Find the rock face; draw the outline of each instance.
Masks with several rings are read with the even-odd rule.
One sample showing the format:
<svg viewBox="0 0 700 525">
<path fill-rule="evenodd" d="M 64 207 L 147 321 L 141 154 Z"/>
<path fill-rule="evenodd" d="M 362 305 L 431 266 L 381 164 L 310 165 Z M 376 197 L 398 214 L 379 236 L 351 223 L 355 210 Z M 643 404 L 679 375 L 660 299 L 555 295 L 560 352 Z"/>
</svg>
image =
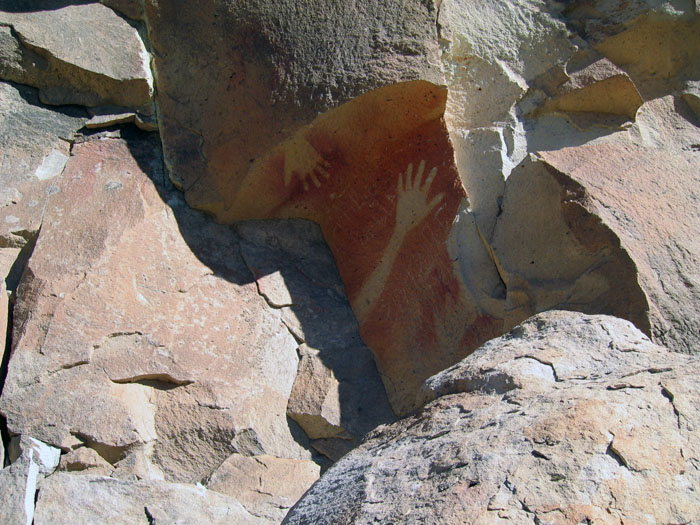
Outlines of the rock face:
<svg viewBox="0 0 700 525">
<path fill-rule="evenodd" d="M 446 131 L 441 118 L 444 109 L 445 91 L 429 83 L 418 80 L 372 91 L 322 115 L 253 165 L 236 195 L 231 198 L 229 210 L 217 218 L 226 221 L 270 217 L 300 217 L 318 222 L 334 255 L 363 338 L 374 353 L 394 410 L 401 414 L 412 408 L 412 396 L 425 378 L 467 354 L 480 343 L 501 332 L 502 321 L 486 312 L 467 285 L 448 250 L 453 221 L 467 201 L 454 166 Z"/>
<path fill-rule="evenodd" d="M 699 360 L 672 353 L 652 343 L 628 322 L 608 317 L 555 311 L 535 316 L 501 338 L 489 342 L 460 363 L 426 381 L 420 399 L 430 403 L 414 416 L 376 430 L 367 441 L 333 466 L 291 510 L 284 523 L 349 523 L 394 522 L 488 523 L 508 519 L 520 522 L 577 523 L 582 521 L 651 523 L 690 522 L 700 519 L 697 490 L 700 474 L 697 465 L 700 443 L 697 436 L 699 391 L 695 379 Z"/>
<path fill-rule="evenodd" d="M 292 388 L 299 375 L 298 340 L 314 345 L 319 373 L 336 378 L 334 416 L 344 432 L 342 442 L 357 444 L 365 431 L 394 419 L 370 352 L 363 346 L 333 260 L 316 225 L 308 222 L 245 223 L 235 229 L 215 224 L 186 207 L 179 192 L 164 184 L 157 143 L 140 133 L 101 133 L 79 140 L 46 206 L 43 226 L 17 295 L 11 363 L 0 403 L 12 435 L 33 436 L 62 450 L 61 471 L 108 475 L 126 481 L 137 479 L 213 484 L 215 490 L 237 496 L 250 514 L 277 521 L 320 473 L 307 437 L 288 416 Z M 40 513 L 45 519 L 62 514 L 52 495 Z M 321 440 L 316 450 L 336 459 L 336 441 Z M 325 401 L 328 392 L 315 390 L 303 394 L 311 406 Z M 241 482 L 238 477 L 253 475 L 258 470 L 262 485 Z M 114 504 L 138 508 L 127 493 Z M 308 260 L 289 258 L 294 253 L 303 253 Z M 118 485 L 130 494 L 139 488 Z M 364 401 L 373 405 L 363 412 Z"/>
<path fill-rule="evenodd" d="M 109 8 L 99 4 L 70 5 L 52 10 L 28 11 L 26 6 L 15 6 L 16 2 L 10 2 L 0 13 L 0 78 L 40 88 L 41 101 L 51 104 L 78 104 L 88 106 L 114 105 L 121 106 L 149 114 L 153 87 L 148 54 L 136 30 Z"/>
<path fill-rule="evenodd" d="M 304 2 L 288 0 L 0 0 L 0 339 L 0 523 L 121 522 L 279 523 L 323 471 L 323 476 L 287 517 L 289 523 L 384 522 L 699 523 L 696 360 L 700 339 L 698 182 L 700 174 L 700 9 L 698 1 L 391 0 Z"/>
<path fill-rule="evenodd" d="M 158 83 L 158 103 L 165 158 L 174 181 L 184 189 L 190 205 L 218 214 L 226 210 L 252 163 L 319 114 L 371 89 L 401 81 L 418 79 L 440 82 L 439 50 L 435 37 L 435 9 L 430 1 L 404 0 L 357 2 L 333 1 L 301 4 L 287 0 L 256 0 L 244 3 L 233 3 L 222 0 L 182 0 L 167 2 L 148 0 L 145 4 L 145 13 Z"/>
<path fill-rule="evenodd" d="M 267 524 L 271 522 L 250 515 L 236 500 L 206 489 L 182 484 L 152 481 L 126 482 L 107 477 L 87 475 L 78 476 L 62 473 L 58 473 L 42 482 L 35 514 L 35 523 L 88 523 L 102 521 L 137 523 L 178 522 L 223 524 L 232 522 L 247 525 Z"/>
</svg>

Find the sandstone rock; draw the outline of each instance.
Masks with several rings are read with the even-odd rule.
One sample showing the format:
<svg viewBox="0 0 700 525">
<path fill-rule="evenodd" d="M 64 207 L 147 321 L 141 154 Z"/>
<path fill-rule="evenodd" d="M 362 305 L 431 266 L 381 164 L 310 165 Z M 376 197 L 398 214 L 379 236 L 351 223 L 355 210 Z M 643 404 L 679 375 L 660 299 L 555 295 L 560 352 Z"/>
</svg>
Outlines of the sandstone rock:
<svg viewBox="0 0 700 525">
<path fill-rule="evenodd" d="M 620 246 L 620 240 L 613 230 L 601 220 L 599 211 L 584 187 L 565 174 L 534 158 L 530 158 L 513 171 L 507 182 L 502 213 L 497 222 L 492 241 L 493 252 L 506 286 L 505 328 L 510 328 L 538 312 L 554 309 L 566 309 L 594 313 L 603 313 L 627 319 L 649 334 L 648 301 L 637 280 L 637 269 L 629 254 Z"/>
<path fill-rule="evenodd" d="M 10 466 L 0 470 L 0 505 L 2 518 L 4 522 L 31 525 L 33 521 L 37 484 L 43 477 L 52 473 L 58 464 L 60 451 L 35 439 L 24 436 L 14 440 L 10 450 L 11 454 L 16 454 Z"/>
<path fill-rule="evenodd" d="M 98 454 L 95 450 L 88 447 L 80 447 L 61 456 L 60 463 L 58 471 L 79 472 L 94 475 L 99 475 L 108 476 L 113 472 L 114 468 Z"/>
<path fill-rule="evenodd" d="M 237 193 L 231 196 L 229 210 L 217 217 L 225 222 L 270 217 L 300 217 L 318 222 L 334 256 L 364 341 L 373 352 L 395 413 L 410 411 L 413 396 L 425 378 L 466 355 L 481 342 L 501 332 L 501 321 L 480 305 L 480 299 L 465 283 L 459 264 L 450 253 L 450 238 L 455 218 L 466 206 L 465 194 L 455 169 L 447 132 L 441 118 L 444 110 L 445 90 L 427 82 L 415 81 L 374 90 L 324 114 L 254 163 Z M 472 223 L 473 252 L 488 260 L 487 254 Z M 488 262 L 491 272 L 496 275 L 492 262 Z"/>
<path fill-rule="evenodd" d="M 176 183 L 186 191 L 188 202 L 195 207 L 210 211 L 218 216 L 226 210 L 253 162 L 322 112 L 379 86 L 420 78 L 440 83 L 442 78 L 435 32 L 436 10 L 431 3 L 418 0 L 371 1 L 356 5 L 340 1 L 301 4 L 287 0 L 257 0 L 243 4 L 219 0 L 160 2 L 149 0 L 145 4 L 145 13 L 158 83 L 158 102 L 166 162 Z"/>
<path fill-rule="evenodd" d="M 605 316 L 590 316 L 568 312 L 550 312 L 534 317 L 505 336 L 487 343 L 459 364 L 425 382 L 423 400 L 441 396 L 415 415 L 375 431 L 367 441 L 333 466 L 292 509 L 283 523 L 355 523 L 388 522 L 493 523 L 508 519 L 521 523 L 578 523 L 582 521 L 652 523 L 692 522 L 700 519 L 697 491 L 699 442 L 697 438 L 699 389 L 695 381 L 698 359 L 671 353 L 653 344 L 628 322 Z"/>
<path fill-rule="evenodd" d="M 235 499 L 202 488 L 190 485 L 162 482 L 125 482 L 102 476 L 57 473 L 41 482 L 37 503 L 34 524 L 62 523 L 94 523 L 98 522 L 145 523 L 210 523 L 267 524 L 271 522 L 251 516 Z"/>
<path fill-rule="evenodd" d="M 0 82 L 0 141 L 3 145 L 4 151 L 0 164 L 0 277 L 7 280 L 8 290 L 15 290 L 26 259 L 17 262 L 21 249 L 26 247 L 25 259 L 31 249 L 31 241 L 39 230 L 46 200 L 70 155 L 70 141 L 77 130 L 82 127 L 86 119 L 84 112 L 76 108 L 64 108 L 59 111 L 48 109 L 39 102 L 36 89 Z"/>
<path fill-rule="evenodd" d="M 540 77 L 549 74 L 565 80 L 565 66 L 578 49 L 558 13 L 557 4 L 526 0 L 506 2 L 443 0 L 439 5 L 438 30 L 448 91 L 445 119 L 455 150 L 457 165 L 480 233 L 485 240 L 490 240 L 503 197 L 504 183 L 511 171 L 527 153 L 526 132 L 519 115 L 529 112 L 521 107 L 523 100 L 527 100 Z M 534 106 L 540 108 L 542 100 Z"/>
<path fill-rule="evenodd" d="M 315 445 L 318 439 L 342 434 L 342 441 L 350 441 L 351 448 L 370 430 L 380 424 L 393 421 L 394 417 L 372 355 L 361 339 L 358 324 L 349 304 L 332 255 L 318 226 L 310 221 L 269 220 L 240 222 L 235 228 L 241 239 L 241 253 L 257 284 L 259 290 L 270 305 L 281 310 L 283 321 L 301 344 L 299 366 L 286 413 L 302 427 Z"/>
<path fill-rule="evenodd" d="M 594 57 L 592 61 L 587 56 L 582 63 L 572 60 L 567 65 L 567 80 L 556 88 L 555 94 L 545 102 L 542 111 L 582 112 L 601 113 L 608 115 L 620 115 L 633 120 L 643 101 L 634 84 L 626 73 L 607 59 Z"/>
<path fill-rule="evenodd" d="M 76 104 L 91 106 L 111 104 L 131 108 L 149 115 L 153 85 L 150 69 L 150 58 L 136 29 L 107 7 L 97 3 L 63 6 L 50 10 L 28 11 L 24 9 L 0 12 L 0 78 L 40 88 L 40 95 L 43 102 L 51 104 Z"/>
<path fill-rule="evenodd" d="M 595 0 L 591 2 L 573 2 L 565 11 L 566 20 L 574 27 L 604 56 L 628 72 L 645 100 L 659 97 L 679 89 L 685 80 L 697 80 L 700 76 L 700 66 L 696 59 L 700 46 L 700 14 L 692 2 L 681 2 L 636 0 L 629 2 Z"/>
<path fill-rule="evenodd" d="M 626 134 L 617 134 L 604 141 L 542 153 L 541 157 L 550 166 L 566 174 L 581 185 L 600 219 L 613 231 L 637 268 L 639 283 L 648 300 L 651 335 L 655 341 L 677 351 L 696 353 L 700 340 L 700 321 L 695 313 L 700 304 L 698 266 L 700 259 L 700 221 L 697 214 L 687 212 L 698 208 L 696 187 L 700 179 L 700 160 L 696 149 L 700 139 L 700 122 L 679 97 L 667 96 L 647 103 L 639 109 L 636 123 Z M 622 314 L 642 329 L 648 329 L 636 319 Z M 618 294 L 624 295 L 617 284 Z"/>
<path fill-rule="evenodd" d="M 80 443 L 95 450 L 107 463 L 121 467 L 121 475 L 164 475 L 167 480 L 200 481 L 232 454 L 268 454 L 304 460 L 311 454 L 293 438 L 286 415 L 287 402 L 297 370 L 296 342 L 284 325 L 279 312 L 267 306 L 239 254 L 235 232 L 212 224 L 202 215 L 188 210 L 175 194 L 162 189 L 174 212 L 164 203 L 144 169 L 158 181 L 159 151 L 154 140 L 138 136 L 123 140 L 99 135 L 77 145 L 49 203 L 42 232 L 20 288 L 15 312 L 14 349 L 0 403 L 11 433 L 31 435 L 67 451 Z"/>
<path fill-rule="evenodd" d="M 235 453 L 217 469 L 206 483 L 208 489 L 223 493 L 238 500 L 250 514 L 277 523 L 281 522 L 289 509 L 319 477 L 319 466 L 312 461 L 284 459 L 266 455 L 247 457 Z"/>
</svg>

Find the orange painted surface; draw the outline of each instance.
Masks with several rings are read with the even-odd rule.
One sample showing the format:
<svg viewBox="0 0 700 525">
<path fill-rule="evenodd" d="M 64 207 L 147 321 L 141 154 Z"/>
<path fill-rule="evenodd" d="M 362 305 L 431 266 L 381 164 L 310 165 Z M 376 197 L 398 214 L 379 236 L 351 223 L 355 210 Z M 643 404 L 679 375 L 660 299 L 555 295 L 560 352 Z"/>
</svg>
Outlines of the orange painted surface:
<svg viewBox="0 0 700 525">
<path fill-rule="evenodd" d="M 226 220 L 294 217 L 310 219 L 318 222 L 335 257 L 350 301 L 357 316 L 365 343 L 374 351 L 382 374 L 400 390 L 417 388 L 425 377 L 457 361 L 485 339 L 495 336 L 501 322 L 480 314 L 455 271 L 446 244 L 454 218 L 465 195 L 454 162 L 453 153 L 442 118 L 446 96 L 444 89 L 424 81 L 413 81 L 376 90 L 322 115 L 253 166 L 232 205 Z"/>
</svg>

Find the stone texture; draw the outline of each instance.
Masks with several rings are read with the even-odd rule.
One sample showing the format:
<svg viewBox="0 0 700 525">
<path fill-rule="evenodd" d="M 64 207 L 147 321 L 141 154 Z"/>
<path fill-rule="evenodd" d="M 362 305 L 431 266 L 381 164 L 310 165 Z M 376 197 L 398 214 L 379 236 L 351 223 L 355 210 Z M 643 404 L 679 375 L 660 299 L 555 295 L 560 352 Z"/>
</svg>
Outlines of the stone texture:
<svg viewBox="0 0 700 525">
<path fill-rule="evenodd" d="M 459 364 L 427 381 L 420 398 L 425 401 L 439 397 L 413 416 L 376 430 L 367 441 L 333 466 L 292 509 L 283 523 L 358 523 L 389 522 L 492 523 L 510 520 L 520 523 L 578 523 L 583 521 L 605 523 L 689 523 L 700 519 L 698 500 L 698 412 L 697 359 L 670 352 L 652 343 L 628 322 L 611 317 L 554 311 L 534 317 L 505 336 L 487 343 Z"/>
<path fill-rule="evenodd" d="M 177 193 L 163 193 L 174 211 L 164 203 L 144 169 L 158 180 L 159 154 L 155 142 L 140 135 L 126 140 L 99 135 L 74 147 L 73 155 L 47 206 L 45 223 L 19 290 L 15 311 L 14 350 L 0 404 L 11 433 L 32 435 L 66 451 L 81 443 L 121 470 L 121 475 L 165 476 L 168 480 L 199 482 L 233 453 L 266 454 L 301 459 L 312 455 L 292 437 L 286 414 L 287 402 L 297 370 L 296 342 L 284 325 L 279 312 L 270 308 L 260 295 L 238 251 L 236 233 L 186 209 Z"/>
<path fill-rule="evenodd" d="M 205 483 L 208 489 L 223 493 L 236 499 L 253 515 L 277 523 L 281 522 L 289 509 L 319 477 L 319 466 L 312 461 L 284 459 L 266 455 L 250 457 L 234 454 L 219 467 Z"/>
<path fill-rule="evenodd" d="M 15 289 L 41 223 L 47 198 L 70 155 L 70 141 L 77 130 L 83 126 L 87 116 L 77 108 L 65 108 L 59 111 L 47 108 L 40 103 L 35 89 L 8 83 L 0 82 L 0 141 L 3 145 L 3 154 L 0 163 L 0 277 L 5 280 L 9 291 Z"/>
<path fill-rule="evenodd" d="M 60 451 L 32 438 L 25 437 L 14 439 L 9 452 L 14 455 L 12 465 L 0 470 L 0 503 L 1 515 L 4 522 L 30 525 L 33 523 L 35 500 L 38 482 L 43 478 L 53 472 L 58 464 Z"/>
<path fill-rule="evenodd" d="M 401 414 L 411 409 L 412 398 L 425 378 L 463 357 L 482 342 L 500 333 L 502 322 L 479 304 L 481 299 L 465 282 L 458 262 L 450 255 L 450 238 L 456 216 L 466 207 L 464 192 L 455 169 L 448 137 L 442 119 L 446 91 L 425 81 L 413 81 L 374 90 L 324 114 L 254 164 L 237 193 L 231 200 L 229 210 L 217 218 L 226 222 L 269 217 L 298 217 L 318 222 L 334 256 L 349 299 L 359 322 L 361 337 L 374 354 L 394 411 Z M 480 256 L 488 261 L 488 256 L 472 224 L 474 261 Z M 494 275 L 493 263 L 487 262 Z"/>
<path fill-rule="evenodd" d="M 96 3 L 62 6 L 48 10 L 29 11 L 25 9 L 0 11 L 0 78 L 40 88 L 40 95 L 43 102 L 51 104 L 78 104 L 87 106 L 108 105 L 122 106 L 150 114 L 153 85 L 150 69 L 150 57 L 136 29 L 106 6 Z"/>
<path fill-rule="evenodd" d="M 235 523 L 244 525 L 269 524 L 268 520 L 259 519 L 251 515 L 234 499 L 203 488 L 190 485 L 162 482 L 125 482 L 102 476 L 82 475 L 78 476 L 64 473 L 58 473 L 41 482 L 37 503 L 34 524 L 62 523 L 96 523 L 100 522 L 127 523 L 208 523 L 216 524 Z"/>
<path fill-rule="evenodd" d="M 158 103 L 165 158 L 174 181 L 185 190 L 189 204 L 219 215 L 226 211 L 252 163 L 319 114 L 371 89 L 401 81 L 419 78 L 439 82 L 442 78 L 435 32 L 436 11 L 432 3 L 419 0 L 348 2 L 337 0 L 320 3 L 301 3 L 290 0 L 257 0 L 243 3 L 220 0 L 182 0 L 167 2 L 148 0 L 144 6 L 158 84 Z"/>
<path fill-rule="evenodd" d="M 699 165 L 692 145 L 699 141 L 695 117 L 679 98 L 667 97 L 647 103 L 638 110 L 636 123 L 627 131 L 603 137 L 584 145 L 543 152 L 514 171 L 506 185 L 506 196 L 492 242 L 493 251 L 507 287 L 506 313 L 507 325 L 512 326 L 536 312 L 554 308 L 613 314 L 630 320 L 656 341 L 678 351 L 693 352 L 697 345 L 697 320 L 693 310 L 678 305 L 697 305 L 695 260 L 699 251 L 696 240 L 700 227 L 694 215 L 684 211 L 696 207 L 696 185 Z"/>
<path fill-rule="evenodd" d="M 505 327 L 509 329 L 535 313 L 553 309 L 565 309 L 613 315 L 630 320 L 649 335 L 648 301 L 637 280 L 637 268 L 627 252 L 620 245 L 619 237 L 601 220 L 599 210 L 583 186 L 563 173 L 534 158 L 529 158 L 514 170 L 507 181 L 502 213 L 497 222 L 492 243 L 494 255 L 506 286 Z"/>
<path fill-rule="evenodd" d="M 134 20 L 143 20 L 143 3 L 139 0 L 100 0 L 101 3 L 124 15 L 125 16 Z"/>
<path fill-rule="evenodd" d="M 58 469 L 59 471 L 78 472 L 94 475 L 99 475 L 108 476 L 114 471 L 114 467 L 101 457 L 94 449 L 83 446 L 62 455 Z"/>
<path fill-rule="evenodd" d="M 700 14 L 692 2 L 634 0 L 630 2 L 593 0 L 593 2 L 576 2 L 566 8 L 564 13 L 569 24 L 573 27 L 604 56 L 628 72 L 645 100 L 656 98 L 677 90 L 687 80 L 697 80 L 700 76 L 700 66 L 696 59 L 700 46 Z"/>
</svg>

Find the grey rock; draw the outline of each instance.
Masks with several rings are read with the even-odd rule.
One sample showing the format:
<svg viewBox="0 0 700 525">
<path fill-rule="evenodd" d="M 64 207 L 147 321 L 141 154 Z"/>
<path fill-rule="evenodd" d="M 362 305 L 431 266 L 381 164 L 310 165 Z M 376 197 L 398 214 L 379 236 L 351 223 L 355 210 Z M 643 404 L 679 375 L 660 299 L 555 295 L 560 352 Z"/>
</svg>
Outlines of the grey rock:
<svg viewBox="0 0 700 525">
<path fill-rule="evenodd" d="M 57 473 L 41 482 L 34 521 L 37 525 L 59 523 L 81 523 L 92 524 L 108 522 L 119 523 L 239 523 L 243 525 L 266 524 L 271 522 L 251 516 L 236 499 L 197 486 L 155 481 L 128 482 L 102 476 Z"/>
<path fill-rule="evenodd" d="M 0 141 L 3 145 L 3 154 L 0 160 L 0 261 L 3 279 L 8 275 L 19 252 L 37 233 L 40 225 L 48 193 L 62 169 L 70 153 L 70 141 L 77 130 L 81 128 L 88 116 L 79 108 L 50 109 L 40 103 L 35 89 L 8 83 L 0 82 Z M 9 277 L 8 288 L 15 289 L 21 268 Z M 14 251 L 3 256 L 2 252 L 9 249 Z"/>
<path fill-rule="evenodd" d="M 53 104 L 76 104 L 91 106 L 110 104 L 128 107 L 149 114 L 153 85 L 150 69 L 150 57 L 136 29 L 107 7 L 97 3 L 63 6 L 47 11 L 0 11 L 0 78 L 40 88 L 42 102 Z"/>
<path fill-rule="evenodd" d="M 700 420 L 696 406 L 700 398 L 697 382 L 698 359 L 672 353 L 654 344 L 627 321 L 610 317 L 555 311 L 537 315 L 503 337 L 489 342 L 465 360 L 426 382 L 421 400 L 435 399 L 411 417 L 377 429 L 365 442 L 330 468 L 289 513 L 283 523 L 491 523 L 509 519 L 521 523 L 579 523 L 586 520 L 607 523 L 628 520 L 635 523 L 692 522 L 700 519 L 697 490 L 700 473 L 697 467 L 700 445 L 696 430 Z"/>
<path fill-rule="evenodd" d="M 58 464 L 60 454 L 59 450 L 28 436 L 22 436 L 14 439 L 10 446 L 10 453 L 13 463 L 0 471 L 0 516 L 4 522 L 31 525 L 34 517 L 37 486 L 40 480 L 54 471 Z"/>
</svg>

